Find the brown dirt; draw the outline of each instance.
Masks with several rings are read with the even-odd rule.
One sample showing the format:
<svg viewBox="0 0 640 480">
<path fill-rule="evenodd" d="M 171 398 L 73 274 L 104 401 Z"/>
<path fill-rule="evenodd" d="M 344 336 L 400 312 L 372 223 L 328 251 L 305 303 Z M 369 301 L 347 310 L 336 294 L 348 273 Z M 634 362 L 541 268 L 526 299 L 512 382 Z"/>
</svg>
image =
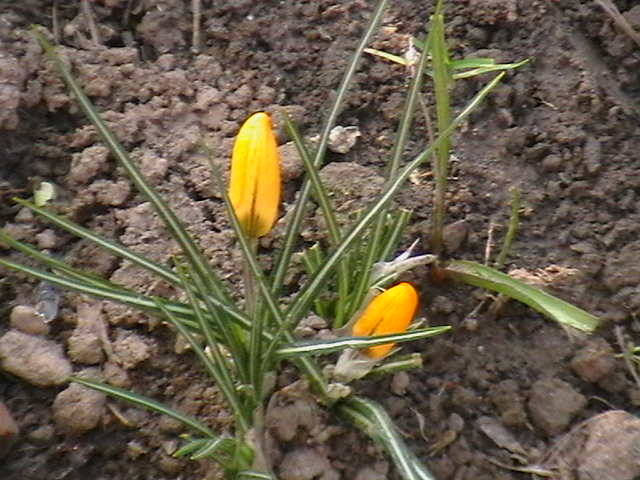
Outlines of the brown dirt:
<svg viewBox="0 0 640 480">
<path fill-rule="evenodd" d="M 619 325 L 639 343 L 636 317 L 640 309 L 640 162 L 640 50 L 594 2 L 574 0 L 518 2 L 514 0 L 447 1 L 448 33 L 455 56 L 490 56 L 503 63 L 532 57 L 530 65 L 513 72 L 458 134 L 449 197 L 449 220 L 466 220 L 470 234 L 455 256 L 482 261 L 490 222 L 505 226 L 509 186 L 521 187 L 525 216 L 508 266 L 533 273 L 545 268 L 560 295 L 608 321 L 591 340 L 574 337 L 526 307 L 511 302 L 498 317 L 482 314 L 474 322 L 464 321 L 479 301 L 471 289 L 453 285 L 433 286 L 417 273 L 411 279 L 423 286 L 424 312 L 432 324 L 456 326 L 452 334 L 406 347 L 425 354 L 425 368 L 410 373 L 408 387 L 389 390 L 389 379 L 357 386 L 387 406 L 416 453 L 441 480 L 522 479 L 530 477 L 494 464 L 544 463 L 551 446 L 576 423 L 613 408 L 633 411 L 640 401 L 637 388 L 621 360 L 613 358 L 613 327 Z M 291 111 L 307 135 L 315 134 L 372 6 L 365 1 L 203 2 L 201 53 L 193 52 L 190 1 L 135 2 L 126 22 L 126 0 L 90 1 L 101 41 L 96 48 L 77 1 L 58 7 L 62 53 L 121 141 L 199 241 L 217 269 L 236 283 L 239 256 L 199 145 L 202 140 L 213 147 L 224 169 L 235 131 L 247 114 L 258 109 Z M 0 195 L 28 195 L 36 181 L 48 179 L 62 188 L 64 203 L 74 219 L 156 260 L 165 261 L 175 250 L 173 242 L 109 157 L 27 31 L 32 22 L 52 28 L 51 2 L 31 0 L 0 5 Z M 60 388 L 36 388 L 9 376 L 1 376 L 0 395 L 20 427 L 21 437 L 0 464 L 0 477 L 14 479 L 216 478 L 209 463 L 194 464 L 172 459 L 177 427 L 169 421 L 110 401 L 98 426 L 83 434 L 65 435 L 53 422 L 52 403 Z M 229 424 L 228 413 L 219 405 L 217 393 L 188 354 L 175 355 L 173 335 L 164 328 L 148 329 L 149 318 L 116 305 L 105 305 L 102 317 L 113 342 L 134 332 L 148 357 L 119 368 L 117 362 L 103 364 L 104 376 L 200 417 L 223 431 Z M 379 174 L 391 144 L 409 77 L 403 68 L 370 56 L 364 59 L 338 124 L 359 126 L 362 136 L 348 154 L 329 154 L 327 161 L 343 180 Z M 330 419 L 334 433 L 320 439 L 303 429 L 279 445 L 288 465 L 311 457 L 342 478 L 385 478 L 389 465 L 368 440 Z M 173 292 L 146 274 L 58 231 L 37 236 L 49 227 L 3 200 L 0 211 L 5 227 L 13 233 L 123 284 L 154 294 L 169 295 Z M 372 47 L 401 54 L 407 35 L 421 33 L 433 2 L 394 2 Z M 398 197 L 400 205 L 414 210 L 411 236 L 427 234 L 433 185 L 425 167 Z M 5 271 L 0 287 L 5 306 L 0 334 L 7 330 L 9 306 L 34 303 L 35 282 Z M 66 346 L 77 322 L 77 310 L 87 299 L 66 293 L 61 314 L 48 336 Z M 460 80 L 455 86 L 455 106 L 462 106 L 486 79 Z M 631 0 L 614 1 L 635 29 L 640 28 L 640 11 Z M 284 201 L 291 202 L 299 182 L 300 167 L 290 166 Z M 418 122 L 407 156 L 424 148 L 425 126 Z M 503 432 L 484 417 L 496 418 L 512 437 L 505 444 Z M 514 442 L 522 447 L 517 462 L 505 448 Z M 591 478 L 582 463 L 575 478 Z M 311 224 L 307 239 L 318 237 Z M 574 276 L 558 274 L 575 268 Z"/>
</svg>

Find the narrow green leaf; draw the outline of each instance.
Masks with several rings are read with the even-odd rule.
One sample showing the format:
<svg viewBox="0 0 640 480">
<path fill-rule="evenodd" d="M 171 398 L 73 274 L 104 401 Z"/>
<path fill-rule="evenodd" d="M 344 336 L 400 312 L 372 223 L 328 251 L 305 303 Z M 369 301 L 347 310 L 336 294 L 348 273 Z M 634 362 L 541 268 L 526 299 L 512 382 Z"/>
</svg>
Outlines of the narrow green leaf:
<svg viewBox="0 0 640 480">
<path fill-rule="evenodd" d="M 175 285 L 179 284 L 179 279 L 176 274 L 166 267 L 150 260 L 130 250 L 124 246 L 99 235 L 93 231 L 83 227 L 65 218 L 22 199 L 14 198 L 15 202 L 30 209 L 34 212 L 43 217 L 55 225 L 81 238 L 88 240 L 109 252 L 121 258 L 124 258 Z"/>
<path fill-rule="evenodd" d="M 458 125 L 464 121 L 478 106 L 495 86 L 499 83 L 505 74 L 499 74 L 480 91 L 474 97 L 461 112 L 441 134 L 436 141 L 403 168 L 375 203 L 369 207 L 360 220 L 343 238 L 342 242 L 327 259 L 322 268 L 313 276 L 307 282 L 296 296 L 294 301 L 287 312 L 287 328 L 297 323 L 308 310 L 310 305 L 322 289 L 336 265 L 359 238 L 363 235 L 365 230 L 401 187 L 412 172 L 432 154 L 435 148 L 439 147 Z"/>
<path fill-rule="evenodd" d="M 212 335 L 211 329 L 207 327 L 201 310 L 191 291 L 187 290 L 199 324 L 206 337 L 208 345 L 211 350 L 213 359 L 205 352 L 193 335 L 164 305 L 158 298 L 155 302 L 166 318 L 188 342 L 206 370 L 223 393 L 233 412 L 238 429 L 243 433 L 247 432 L 250 427 L 250 412 L 246 412 L 243 407 L 242 402 L 235 388 L 231 375 Z"/>
<path fill-rule="evenodd" d="M 479 58 L 467 58 L 455 60 L 451 60 L 451 67 L 454 69 L 462 69 L 473 68 L 488 67 L 496 65 L 495 59 L 490 58 L 477 57 Z"/>
<path fill-rule="evenodd" d="M 104 288 L 117 289 L 122 289 L 122 291 L 130 291 L 130 290 L 109 281 L 91 273 L 82 271 L 71 267 L 63 261 L 42 252 L 31 245 L 17 240 L 8 235 L 2 230 L 0 230 L 0 241 L 12 248 L 23 253 L 48 266 L 52 271 L 62 273 L 64 276 L 77 279 L 81 282 Z"/>
<path fill-rule="evenodd" d="M 230 303 L 230 298 L 226 292 L 221 281 L 203 256 L 191 237 L 173 211 L 147 182 L 136 165 L 131 160 L 127 153 L 113 133 L 109 129 L 92 103 L 56 52 L 54 48 L 40 32 L 34 27 L 32 32 L 48 57 L 52 60 L 68 87 L 74 94 L 81 109 L 92 124 L 112 154 L 124 169 L 139 191 L 148 199 L 183 251 L 186 257 L 202 279 L 208 285 L 215 296 Z"/>
<path fill-rule="evenodd" d="M 354 424 L 382 446 L 391 457 L 402 478 L 406 480 L 436 480 L 426 467 L 422 465 L 406 445 L 387 413 L 380 405 L 372 401 L 358 396 L 353 395 L 336 404 L 335 408 L 338 414 Z"/>
<path fill-rule="evenodd" d="M 29 275 L 40 280 L 46 281 L 60 287 L 76 291 L 107 300 L 111 300 L 158 314 L 161 313 L 153 297 L 149 297 L 123 288 L 108 288 L 97 285 L 92 277 L 88 278 L 86 282 L 81 281 L 80 277 L 71 279 L 65 277 L 61 275 L 47 272 L 31 267 L 0 258 L 0 265 Z M 165 305 L 167 309 L 180 318 L 183 323 L 187 324 L 192 328 L 198 329 L 193 310 L 189 306 L 179 302 L 166 302 Z M 208 297 L 209 301 L 224 312 L 233 321 L 244 329 L 249 329 L 251 325 L 250 320 L 242 314 L 230 309 L 227 305 L 212 297 Z M 265 339 L 270 341 L 273 337 L 269 333 L 265 332 Z"/>
<path fill-rule="evenodd" d="M 497 64 L 488 66 L 480 67 L 470 70 L 464 72 L 454 73 L 452 78 L 456 79 L 469 78 L 475 76 L 493 72 L 496 71 L 506 71 L 515 69 L 520 67 L 531 61 L 530 59 L 526 59 L 516 63 L 504 64 Z"/>
<path fill-rule="evenodd" d="M 364 52 L 380 57 L 398 64 L 405 66 L 409 65 L 408 64 L 407 60 L 403 57 L 379 50 L 371 48 L 365 48 Z"/>
<path fill-rule="evenodd" d="M 386 9 L 388 0 L 379 0 L 371 15 L 370 20 L 346 69 L 340 84 L 337 89 L 333 103 L 326 117 L 320 136 L 319 142 L 313 158 L 313 163 L 316 168 L 320 168 L 324 160 L 330 133 L 342 108 L 348 89 L 352 81 L 363 53 L 376 31 Z M 292 217 L 285 234 L 284 245 L 276 262 L 273 276 L 272 289 L 276 294 L 280 291 L 289 266 L 295 245 L 312 189 L 308 179 L 299 192 L 298 199 Z"/>
<path fill-rule="evenodd" d="M 335 246 L 341 241 L 341 232 L 334 213 L 334 208 L 321 180 L 319 175 L 318 168 L 313 162 L 302 137 L 295 126 L 288 117 L 285 117 L 287 130 L 295 144 L 299 154 L 302 160 L 309 180 L 314 190 L 316 198 L 319 204 L 326 222 L 329 234 L 329 238 L 332 245 Z M 345 322 L 346 306 L 346 300 L 349 290 L 349 274 L 346 261 L 340 261 L 338 267 L 338 300 L 335 315 L 335 322 L 341 325 Z"/>
<path fill-rule="evenodd" d="M 237 480 L 277 480 L 275 477 L 267 473 L 255 471 L 245 470 L 238 473 L 236 477 Z"/>
<path fill-rule="evenodd" d="M 328 340 L 318 340 L 300 341 L 290 345 L 286 345 L 276 351 L 277 355 L 282 358 L 302 356 L 305 355 L 316 355 L 327 354 L 343 350 L 347 348 L 360 349 L 382 344 L 407 342 L 434 336 L 444 333 L 450 330 L 451 326 L 439 326 L 422 329 L 418 329 L 404 333 L 383 335 L 372 337 L 344 337 Z"/>
<path fill-rule="evenodd" d="M 116 387 L 92 380 L 76 377 L 69 377 L 70 381 L 77 383 L 119 399 L 173 418 L 181 422 L 196 431 L 210 438 L 215 438 L 216 436 L 209 428 L 197 420 L 170 408 L 163 404 L 144 396 Z"/>
<path fill-rule="evenodd" d="M 236 443 L 234 439 L 221 437 L 215 439 L 209 440 L 199 449 L 193 453 L 190 457 L 191 460 L 196 460 L 208 457 L 212 457 L 221 450 L 228 454 L 234 447 L 235 443 Z"/>
<path fill-rule="evenodd" d="M 252 253 L 250 246 L 243 232 L 227 194 L 223 191 L 223 196 L 228 216 L 236 234 L 244 257 L 252 273 L 259 288 L 260 293 L 269 313 L 273 316 L 278 326 L 278 330 L 271 340 L 269 345 L 261 357 L 262 361 L 261 368 L 263 372 L 270 368 L 273 353 L 279 344 L 282 337 L 288 342 L 293 342 L 294 338 L 285 321 L 282 313 L 274 298 L 273 294 L 257 261 Z M 305 358 L 299 358 L 297 364 L 305 373 L 312 384 L 319 393 L 327 398 L 327 382 L 317 365 Z M 261 329 L 261 335 L 267 334 L 265 329 Z"/>
<path fill-rule="evenodd" d="M 212 439 L 192 439 L 172 454 L 175 457 L 179 458 L 190 455 L 192 453 L 206 446 Z"/>
<path fill-rule="evenodd" d="M 600 325 L 600 320 L 595 316 L 538 288 L 534 287 L 492 268 L 475 262 L 458 260 L 449 262 L 444 272 L 455 280 L 472 285 L 496 291 L 526 304 L 535 310 L 566 326 L 586 332 L 592 332 Z"/>
</svg>

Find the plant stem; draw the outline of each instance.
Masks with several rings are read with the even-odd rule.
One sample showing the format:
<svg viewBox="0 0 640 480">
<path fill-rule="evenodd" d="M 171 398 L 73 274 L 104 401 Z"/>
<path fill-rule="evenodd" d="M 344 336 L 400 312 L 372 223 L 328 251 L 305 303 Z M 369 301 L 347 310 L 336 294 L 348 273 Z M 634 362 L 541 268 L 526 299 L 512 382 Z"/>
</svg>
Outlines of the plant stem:
<svg viewBox="0 0 640 480">
<path fill-rule="evenodd" d="M 433 35 L 432 50 L 433 77 L 436 105 L 436 122 L 439 136 L 449 127 L 451 121 L 451 114 L 449 92 L 449 88 L 452 78 L 449 69 L 444 29 L 444 20 L 442 12 L 442 2 L 438 2 L 435 13 L 432 17 L 431 26 Z M 434 158 L 433 169 L 435 180 L 434 202 L 432 219 L 431 240 L 431 247 L 434 253 L 440 257 L 443 252 L 443 233 L 445 213 L 445 197 L 447 185 L 449 153 L 451 145 L 450 137 L 446 137 L 444 141 L 436 148 L 436 154 Z"/>
<path fill-rule="evenodd" d="M 520 189 L 517 187 L 511 187 L 511 213 L 507 232 L 500 252 L 495 263 L 495 268 L 501 270 L 511 249 L 513 241 L 517 233 L 519 226 L 520 198 Z"/>
</svg>

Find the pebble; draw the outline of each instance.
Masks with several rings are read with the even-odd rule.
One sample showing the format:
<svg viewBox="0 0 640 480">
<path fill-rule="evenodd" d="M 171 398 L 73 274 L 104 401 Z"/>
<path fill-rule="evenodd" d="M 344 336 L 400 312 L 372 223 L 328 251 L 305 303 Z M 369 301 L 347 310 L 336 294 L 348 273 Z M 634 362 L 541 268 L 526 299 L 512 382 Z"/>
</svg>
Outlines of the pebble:
<svg viewBox="0 0 640 480">
<path fill-rule="evenodd" d="M 605 339 L 599 337 L 590 341 L 581 349 L 576 354 L 571 361 L 571 367 L 573 371 L 585 381 L 593 383 L 597 382 L 602 378 L 607 375 L 615 368 L 616 362 L 613 349 Z"/>
<path fill-rule="evenodd" d="M 443 234 L 443 241 L 445 249 L 448 253 L 454 253 L 460 248 L 467 238 L 469 231 L 469 225 L 467 221 L 463 220 L 459 220 L 444 227 Z"/>
<path fill-rule="evenodd" d="M 53 418 L 59 430 L 66 433 L 80 434 L 90 430 L 97 426 L 105 411 L 106 396 L 104 393 L 96 391 L 75 383 L 72 383 L 69 387 L 58 394 L 55 399 L 53 405 Z"/>
<path fill-rule="evenodd" d="M 557 435 L 565 430 L 574 416 L 583 409 L 587 402 L 586 398 L 578 392 L 568 383 L 556 378 L 540 379 L 533 384 L 528 403 L 529 409 L 533 423 L 544 431 L 550 436 Z"/>
<path fill-rule="evenodd" d="M 0 367 L 6 371 L 13 374 L 33 385 L 45 387 L 63 384 L 72 372 L 71 364 L 64 354 L 61 346 L 55 342 L 14 330 L 10 331 L 0 338 Z"/>
<path fill-rule="evenodd" d="M 372 467 L 370 465 L 360 469 L 356 475 L 355 480 L 387 480 L 388 464 L 381 467 L 378 464 Z"/>
<path fill-rule="evenodd" d="M 58 237 L 55 232 L 51 229 L 46 229 L 36 235 L 35 237 L 37 244 L 40 249 L 53 249 L 58 245 L 59 241 Z"/>
<path fill-rule="evenodd" d="M 101 363 L 104 359 L 104 355 L 101 342 L 97 334 L 84 328 L 76 328 L 71 336 L 68 340 L 68 354 L 73 362 L 85 364 L 96 364 Z"/>
<path fill-rule="evenodd" d="M 10 316 L 10 326 L 15 329 L 27 334 L 36 335 L 45 335 L 49 333 L 49 327 L 45 322 L 43 316 L 33 307 L 25 305 L 17 305 L 12 310 Z"/>
<path fill-rule="evenodd" d="M 150 347 L 142 336 L 126 330 L 119 329 L 117 333 L 117 337 L 113 345 L 114 354 L 120 365 L 127 369 L 133 368 L 140 363 L 150 357 L 151 351 Z"/>
<path fill-rule="evenodd" d="M 54 438 L 55 434 L 55 430 L 53 425 L 47 424 L 39 426 L 33 430 L 27 435 L 29 440 L 33 443 L 43 445 L 47 444 Z"/>
<path fill-rule="evenodd" d="M 285 183 L 301 176 L 305 171 L 304 165 L 301 159 L 297 149 L 292 141 L 278 147 L 282 174 L 282 179 Z"/>
<path fill-rule="evenodd" d="M 0 458 L 4 457 L 9 451 L 13 445 L 19 434 L 19 428 L 5 404 L 0 401 Z"/>
<path fill-rule="evenodd" d="M 393 394 L 401 396 L 405 394 L 410 383 L 410 378 L 407 372 L 402 371 L 394 374 L 391 381 L 390 389 Z"/>
<path fill-rule="evenodd" d="M 127 389 L 131 387 L 132 383 L 126 370 L 114 362 L 108 361 L 103 366 L 105 381 L 110 384 L 116 387 L 123 388 Z"/>
<path fill-rule="evenodd" d="M 329 150 L 336 153 L 345 154 L 349 152 L 355 145 L 357 138 L 361 136 L 361 132 L 357 126 L 350 126 L 346 127 L 336 126 L 329 132 L 328 146 Z"/>
<path fill-rule="evenodd" d="M 280 473 L 279 477 L 283 480 L 338 480 L 340 477 L 337 471 L 333 469 L 326 455 L 318 450 L 306 447 L 301 447 L 287 453 L 280 464 Z"/>
</svg>

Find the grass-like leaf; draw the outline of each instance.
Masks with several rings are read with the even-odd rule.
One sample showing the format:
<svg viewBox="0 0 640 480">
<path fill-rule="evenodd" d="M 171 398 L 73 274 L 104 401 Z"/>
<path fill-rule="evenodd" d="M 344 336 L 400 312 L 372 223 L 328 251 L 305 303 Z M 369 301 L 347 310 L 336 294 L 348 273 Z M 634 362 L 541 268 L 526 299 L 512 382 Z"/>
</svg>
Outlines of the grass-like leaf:
<svg viewBox="0 0 640 480">
<path fill-rule="evenodd" d="M 305 167 L 309 181 L 313 187 L 315 195 L 323 213 L 327 226 L 330 241 L 333 246 L 338 245 L 341 239 L 341 232 L 336 219 L 333 206 L 319 176 L 318 166 L 316 167 L 302 137 L 293 122 L 287 117 L 285 117 L 287 131 L 294 142 L 296 147 Z M 335 313 L 335 324 L 341 325 L 345 323 L 345 317 L 347 313 L 347 300 L 349 289 L 349 273 L 346 258 L 338 264 L 338 300 Z"/>
<path fill-rule="evenodd" d="M 535 310 L 566 326 L 586 332 L 592 332 L 599 326 L 600 320 L 595 316 L 538 288 L 534 287 L 490 267 L 475 262 L 459 260 L 455 260 L 448 263 L 445 269 L 446 275 L 457 281 L 495 291 L 526 304 Z"/>
<path fill-rule="evenodd" d="M 250 470 L 246 470 L 237 473 L 236 480 L 277 480 L 275 477 L 267 473 Z"/>
<path fill-rule="evenodd" d="M 90 100 L 57 54 L 54 48 L 37 28 L 33 28 L 32 32 L 47 55 L 51 59 L 67 85 L 74 95 L 81 109 L 93 125 L 113 156 L 117 159 L 139 191 L 148 199 L 161 219 L 180 246 L 187 259 L 201 278 L 203 282 L 207 283 L 213 294 L 219 299 L 225 300 L 231 305 L 230 298 L 218 276 L 203 256 L 191 237 L 173 211 L 152 187 L 148 184 L 138 168 L 133 162 L 114 134 L 111 132 Z"/>
<path fill-rule="evenodd" d="M 188 342 L 209 374 L 214 380 L 224 395 L 234 414 L 234 418 L 239 430 L 243 433 L 248 431 L 250 427 L 250 412 L 246 412 L 236 391 L 233 381 L 215 341 L 212 337 L 211 330 L 203 326 L 206 322 L 192 292 L 188 291 L 193 306 L 199 323 L 205 334 L 207 341 L 212 353 L 211 357 L 207 354 L 189 330 L 165 307 L 161 301 L 156 301 L 158 308 L 162 311 L 166 318 L 179 332 Z"/>
<path fill-rule="evenodd" d="M 308 310 L 311 304 L 325 285 L 337 264 L 359 238 L 364 234 L 366 229 L 401 187 L 415 169 L 431 156 L 435 149 L 444 143 L 453 132 L 479 105 L 489 93 L 500 81 L 505 73 L 500 73 L 479 92 L 475 96 L 433 143 L 400 171 L 376 202 L 365 212 L 360 220 L 343 238 L 342 242 L 327 259 L 321 269 L 317 271 L 315 275 L 310 278 L 298 294 L 287 312 L 287 327 L 295 325 Z"/>
<path fill-rule="evenodd" d="M 63 217 L 29 202 L 18 198 L 13 198 L 15 202 L 30 209 L 37 214 L 45 218 L 53 224 L 67 231 L 80 238 L 88 240 L 114 255 L 128 260 L 167 281 L 175 285 L 180 283 L 177 275 L 166 267 L 150 260 L 136 253 L 122 245 L 112 241 L 102 236 L 91 230 L 81 226 Z"/>
<path fill-rule="evenodd" d="M 365 48 L 376 32 L 377 26 L 381 22 L 389 0 L 379 0 L 370 17 L 369 23 L 366 28 L 346 69 L 340 84 L 337 89 L 333 103 L 327 114 L 320 136 L 319 142 L 313 156 L 313 164 L 317 169 L 322 165 L 326 151 L 331 130 L 334 126 L 343 104 L 349 87 L 352 81 Z M 276 262 L 273 276 L 272 289 L 275 293 L 279 293 L 288 269 L 310 196 L 312 189 L 311 183 L 307 180 L 303 185 L 299 193 L 292 217 L 288 225 L 284 240 L 283 247 Z"/>
<path fill-rule="evenodd" d="M 24 273 L 40 280 L 46 281 L 59 287 L 72 290 L 99 298 L 118 302 L 157 314 L 162 314 L 153 298 L 115 285 L 111 288 L 97 284 L 94 277 L 90 276 L 84 282 L 81 276 L 68 278 L 58 273 L 51 273 L 1 258 L 0 265 Z M 229 319 L 247 331 L 251 326 L 251 322 L 246 316 L 211 296 L 206 299 L 217 308 L 223 311 Z M 166 308 L 178 317 L 183 323 L 188 324 L 192 329 L 198 330 L 193 311 L 190 306 L 179 302 L 165 302 Z M 264 332 L 265 339 L 270 341 L 273 337 L 268 332 Z"/>
<path fill-rule="evenodd" d="M 212 439 L 218 437 L 209 428 L 196 419 L 172 409 L 163 404 L 142 395 L 136 394 L 130 391 L 92 380 L 76 377 L 70 377 L 70 381 L 77 383 L 119 399 L 136 405 L 149 410 L 166 415 L 177 420 L 208 438 Z"/>
<path fill-rule="evenodd" d="M 420 463 L 404 442 L 389 416 L 381 406 L 370 400 L 353 395 L 338 403 L 335 408 L 337 413 L 360 428 L 383 447 L 391 457 L 403 480 L 436 480 L 434 476 Z"/>
<path fill-rule="evenodd" d="M 303 356 L 306 355 L 318 355 L 327 354 L 343 350 L 347 348 L 360 349 L 393 342 L 396 343 L 406 342 L 435 336 L 446 332 L 450 330 L 451 326 L 440 326 L 422 329 L 418 329 L 404 333 L 384 335 L 369 337 L 344 337 L 328 340 L 319 340 L 299 341 L 294 344 L 284 346 L 276 351 L 277 355 L 282 358 Z"/>
</svg>

